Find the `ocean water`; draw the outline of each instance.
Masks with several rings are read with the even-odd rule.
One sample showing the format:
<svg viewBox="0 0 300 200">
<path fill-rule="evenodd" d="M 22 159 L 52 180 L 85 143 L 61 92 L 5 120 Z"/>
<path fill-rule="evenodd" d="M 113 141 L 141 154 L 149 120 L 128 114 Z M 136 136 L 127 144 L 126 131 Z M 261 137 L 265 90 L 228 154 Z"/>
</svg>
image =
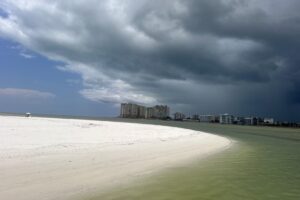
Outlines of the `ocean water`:
<svg viewBox="0 0 300 200">
<path fill-rule="evenodd" d="M 93 200 L 120 200 L 149 200 L 214 200 L 269 200 L 300 200 L 300 129 L 263 127 L 210 124 L 190 122 L 179 122 L 118 119 L 118 121 L 122 121 L 140 123 L 156 124 L 180 127 L 209 132 L 227 137 L 237 141 L 236 145 L 229 149 L 221 153 L 211 156 L 204 160 L 197 160 L 188 166 L 184 167 L 173 168 L 165 172 L 153 176 L 145 180 L 139 181 L 91 198 Z"/>
</svg>

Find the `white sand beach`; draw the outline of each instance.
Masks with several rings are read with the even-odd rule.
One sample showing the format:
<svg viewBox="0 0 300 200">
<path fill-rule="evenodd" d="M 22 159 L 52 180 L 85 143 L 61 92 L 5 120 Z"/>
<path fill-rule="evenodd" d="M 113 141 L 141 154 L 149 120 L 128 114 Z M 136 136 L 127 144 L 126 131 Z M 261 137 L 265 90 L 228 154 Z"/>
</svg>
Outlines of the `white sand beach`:
<svg viewBox="0 0 300 200">
<path fill-rule="evenodd" d="M 138 178 L 150 176 L 156 173 L 174 166 L 186 165 L 190 162 L 223 150 L 231 146 L 231 141 L 226 138 L 202 132 L 178 128 L 153 125 L 134 124 L 117 122 L 47 118 L 29 117 L 0 116 L 0 199 L 7 200 L 58 200 L 81 199 L 90 194 L 96 193 L 128 183 Z"/>
</svg>

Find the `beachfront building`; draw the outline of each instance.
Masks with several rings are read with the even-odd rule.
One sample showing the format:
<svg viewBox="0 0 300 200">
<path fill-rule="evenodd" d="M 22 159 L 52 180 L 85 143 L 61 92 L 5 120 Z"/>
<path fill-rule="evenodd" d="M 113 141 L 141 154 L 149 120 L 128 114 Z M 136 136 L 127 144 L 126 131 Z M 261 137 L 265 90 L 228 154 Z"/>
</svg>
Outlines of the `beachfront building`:
<svg viewBox="0 0 300 200">
<path fill-rule="evenodd" d="M 199 116 L 200 115 L 196 114 L 192 116 L 192 120 L 199 120 Z"/>
<path fill-rule="evenodd" d="M 125 118 L 144 118 L 161 119 L 165 119 L 169 117 L 170 108 L 166 105 L 157 105 L 153 107 L 147 107 L 136 104 L 130 103 L 123 103 L 121 104 L 120 117 Z"/>
<path fill-rule="evenodd" d="M 264 118 L 263 123 L 264 121 L 264 125 L 265 124 L 273 125 L 275 121 L 274 122 L 274 118 Z"/>
<path fill-rule="evenodd" d="M 153 118 L 154 118 L 154 108 L 152 107 L 147 107 L 146 110 L 146 118 L 150 119 Z"/>
<path fill-rule="evenodd" d="M 220 117 L 219 121 L 220 120 L 219 122 L 222 124 L 233 124 L 234 120 L 234 116 L 230 115 L 226 113 L 227 114 L 221 114 Z"/>
<path fill-rule="evenodd" d="M 181 120 L 185 119 L 185 115 L 183 113 L 177 112 L 174 114 L 174 120 L 178 120 L 183 121 Z"/>
<path fill-rule="evenodd" d="M 138 118 L 146 118 L 147 112 L 147 108 L 144 106 L 138 105 Z"/>
<path fill-rule="evenodd" d="M 169 114 L 170 110 L 168 106 L 166 105 L 157 105 L 153 107 L 150 107 L 146 108 L 147 112 L 146 113 L 146 118 L 151 119 L 151 118 L 154 119 L 165 119 L 169 117 Z"/>
<path fill-rule="evenodd" d="M 244 120 L 244 124 L 247 125 L 257 125 L 257 123 L 258 121 L 256 117 L 245 117 Z"/>
<path fill-rule="evenodd" d="M 216 121 L 215 120 L 215 116 L 211 115 L 200 115 L 199 117 L 199 121 L 202 122 L 206 122 L 207 123 Z"/>
<path fill-rule="evenodd" d="M 232 123 L 239 125 L 244 125 L 245 123 L 244 117 L 242 117 L 236 116 L 238 117 L 234 117 L 234 122 Z"/>
<path fill-rule="evenodd" d="M 219 116 L 213 115 L 199 115 L 199 120 L 200 122 L 211 123 L 218 123 L 219 121 Z"/>
<path fill-rule="evenodd" d="M 159 119 L 165 119 L 170 116 L 169 115 L 170 110 L 168 106 L 166 105 L 157 105 L 153 107 L 153 113 L 154 111 L 153 117 Z"/>
<path fill-rule="evenodd" d="M 121 104 L 120 117 L 125 118 L 145 118 L 146 116 L 146 107 L 131 103 L 123 103 Z"/>
<path fill-rule="evenodd" d="M 123 118 L 136 118 L 138 114 L 138 105 L 130 103 L 122 103 L 121 106 L 120 116 Z"/>
</svg>

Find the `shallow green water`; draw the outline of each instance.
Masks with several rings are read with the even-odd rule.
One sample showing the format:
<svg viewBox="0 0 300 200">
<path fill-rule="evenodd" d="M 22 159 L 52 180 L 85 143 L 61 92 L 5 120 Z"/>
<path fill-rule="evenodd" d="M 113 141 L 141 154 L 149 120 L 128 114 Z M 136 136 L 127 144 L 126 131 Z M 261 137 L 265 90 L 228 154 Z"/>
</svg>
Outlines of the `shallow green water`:
<svg viewBox="0 0 300 200">
<path fill-rule="evenodd" d="M 143 181 L 139 181 L 132 185 L 117 189 L 93 198 L 93 200 L 99 199 L 120 199 L 141 200 L 139 199 L 154 200 L 180 199 L 189 200 L 212 200 L 210 199 L 233 200 L 247 199 L 252 200 L 264 200 L 268 199 L 277 200 L 296 200 L 300 199 L 300 129 L 294 129 L 277 128 L 263 127 L 235 126 L 212 124 L 208 124 L 185 122 L 151 121 L 140 120 L 136 121 L 132 120 L 122 120 L 130 122 L 160 124 L 164 125 L 181 127 L 210 132 L 228 137 L 239 142 L 234 147 L 204 160 L 198 161 L 189 166 L 172 169 Z"/>
</svg>

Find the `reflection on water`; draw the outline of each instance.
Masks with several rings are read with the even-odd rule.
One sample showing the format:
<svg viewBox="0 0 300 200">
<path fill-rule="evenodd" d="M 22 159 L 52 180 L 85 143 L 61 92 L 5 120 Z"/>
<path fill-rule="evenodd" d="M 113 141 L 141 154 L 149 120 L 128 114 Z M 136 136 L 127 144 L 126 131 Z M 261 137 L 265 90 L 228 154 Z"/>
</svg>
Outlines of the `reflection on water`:
<svg viewBox="0 0 300 200">
<path fill-rule="evenodd" d="M 194 200 L 202 199 L 206 200 L 215 199 L 227 200 L 244 199 L 255 200 L 276 199 L 281 200 L 290 199 L 296 200 L 300 199 L 300 129 L 289 129 L 262 127 L 232 126 L 192 123 L 153 121 L 143 121 L 139 120 L 136 122 L 160 124 L 188 128 L 210 132 L 229 137 L 238 141 L 237 145 L 221 153 L 200 161 L 195 161 L 195 163 L 187 167 L 175 168 L 144 181 L 109 192 L 93 199 L 127 199 L 134 200 L 147 199 L 156 200 L 175 199 Z M 133 122 L 131 119 L 126 121 Z"/>
</svg>

